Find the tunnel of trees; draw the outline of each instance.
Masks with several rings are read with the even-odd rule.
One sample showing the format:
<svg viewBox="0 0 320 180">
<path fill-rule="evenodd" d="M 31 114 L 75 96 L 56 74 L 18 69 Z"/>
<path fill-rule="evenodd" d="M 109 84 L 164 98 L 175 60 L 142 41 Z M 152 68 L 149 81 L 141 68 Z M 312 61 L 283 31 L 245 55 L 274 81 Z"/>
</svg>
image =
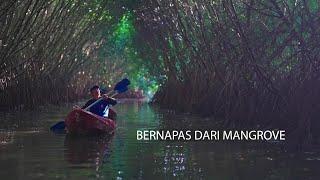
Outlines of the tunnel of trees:
<svg viewBox="0 0 320 180">
<path fill-rule="evenodd" d="M 24 106 L 32 108 L 40 104 L 65 102 L 78 99 L 86 94 L 88 87 L 97 82 L 104 84 L 108 87 L 121 78 L 128 77 L 133 80 L 133 86 L 149 93 L 155 92 L 153 102 L 165 107 L 188 112 L 193 112 L 222 119 L 222 126 L 233 128 L 273 128 L 286 129 L 290 134 L 290 139 L 303 144 L 320 143 L 318 130 L 320 113 L 320 66 L 319 62 L 320 44 L 320 15 L 318 0 L 212 0 L 170 0 L 124 1 L 96 0 L 92 1 L 68 0 L 26 0 L 22 1 L 6 0 L 0 3 L 0 94 L 1 106 L 6 107 Z"/>
</svg>

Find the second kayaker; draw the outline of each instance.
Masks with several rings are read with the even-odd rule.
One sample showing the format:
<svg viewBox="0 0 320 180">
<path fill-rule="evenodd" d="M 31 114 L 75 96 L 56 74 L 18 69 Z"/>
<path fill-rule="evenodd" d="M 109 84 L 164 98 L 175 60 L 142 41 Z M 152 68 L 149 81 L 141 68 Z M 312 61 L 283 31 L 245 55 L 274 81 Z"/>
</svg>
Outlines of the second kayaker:
<svg viewBox="0 0 320 180">
<path fill-rule="evenodd" d="M 89 111 L 100 116 L 108 118 L 115 120 L 115 115 L 116 113 L 108 106 L 110 105 L 114 105 L 117 103 L 115 99 L 111 98 L 110 98 L 106 95 L 105 94 L 101 95 L 101 91 L 99 86 L 95 85 L 90 89 L 90 93 L 92 98 L 86 102 L 84 106 L 81 107 L 81 109 L 84 109 L 88 107 L 92 104 L 96 102 L 98 100 L 103 97 L 104 99 L 95 104 L 91 107 L 90 107 Z M 77 105 L 76 108 L 79 108 Z"/>
</svg>

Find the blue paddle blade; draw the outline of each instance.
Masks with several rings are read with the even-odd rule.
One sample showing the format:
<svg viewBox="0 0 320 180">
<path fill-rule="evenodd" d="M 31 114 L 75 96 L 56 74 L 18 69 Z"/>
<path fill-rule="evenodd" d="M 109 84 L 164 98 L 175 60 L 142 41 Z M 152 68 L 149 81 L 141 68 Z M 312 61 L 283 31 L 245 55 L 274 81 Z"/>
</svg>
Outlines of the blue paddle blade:
<svg viewBox="0 0 320 180">
<path fill-rule="evenodd" d="M 115 85 L 114 91 L 120 92 L 124 91 L 122 92 L 127 91 L 124 89 L 127 89 L 127 86 L 130 85 L 130 81 L 126 78 L 125 78 L 119 82 Z"/>
<path fill-rule="evenodd" d="M 118 88 L 117 93 L 122 93 L 128 90 L 128 89 L 127 85 L 126 87 L 121 88 L 123 89 L 119 89 Z"/>
<path fill-rule="evenodd" d="M 57 123 L 51 127 L 50 126 L 50 130 L 55 132 L 60 131 L 64 131 L 65 127 L 65 122 L 63 121 L 61 121 Z"/>
</svg>

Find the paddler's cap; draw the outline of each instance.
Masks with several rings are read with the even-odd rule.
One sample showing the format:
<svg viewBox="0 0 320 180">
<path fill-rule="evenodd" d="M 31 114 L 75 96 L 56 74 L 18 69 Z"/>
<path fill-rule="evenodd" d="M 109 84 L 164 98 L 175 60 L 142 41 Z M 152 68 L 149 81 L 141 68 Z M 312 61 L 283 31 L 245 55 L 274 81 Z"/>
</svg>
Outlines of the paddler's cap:
<svg viewBox="0 0 320 180">
<path fill-rule="evenodd" d="M 90 92 L 91 92 L 96 89 L 100 89 L 101 88 L 97 85 L 94 85 L 91 89 L 90 87 Z"/>
</svg>

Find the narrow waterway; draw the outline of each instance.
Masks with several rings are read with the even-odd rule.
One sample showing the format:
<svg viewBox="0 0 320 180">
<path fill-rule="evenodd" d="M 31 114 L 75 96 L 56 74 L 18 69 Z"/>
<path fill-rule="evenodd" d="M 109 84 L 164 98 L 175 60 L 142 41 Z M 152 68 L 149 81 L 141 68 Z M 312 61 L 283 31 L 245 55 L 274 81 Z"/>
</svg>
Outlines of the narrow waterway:
<svg viewBox="0 0 320 180">
<path fill-rule="evenodd" d="M 144 102 L 132 101 L 126 101 L 115 106 L 118 116 L 116 134 L 112 138 L 102 137 L 83 137 L 75 138 L 69 137 L 64 134 L 53 134 L 48 129 L 54 123 L 63 119 L 71 107 L 49 107 L 39 111 L 12 113 L 0 113 L 0 136 L 1 140 L 0 149 L 0 179 L 108 179 L 231 179 L 319 179 L 320 153 L 315 151 L 301 152 L 289 152 L 283 149 L 277 144 L 223 142 L 197 141 L 199 142 L 189 141 L 185 142 L 179 141 L 170 142 L 166 141 L 136 141 L 136 131 L 146 129 L 167 129 L 180 128 L 184 129 L 196 126 L 204 128 L 207 124 L 207 120 L 185 114 L 181 114 L 151 106 Z"/>
</svg>

